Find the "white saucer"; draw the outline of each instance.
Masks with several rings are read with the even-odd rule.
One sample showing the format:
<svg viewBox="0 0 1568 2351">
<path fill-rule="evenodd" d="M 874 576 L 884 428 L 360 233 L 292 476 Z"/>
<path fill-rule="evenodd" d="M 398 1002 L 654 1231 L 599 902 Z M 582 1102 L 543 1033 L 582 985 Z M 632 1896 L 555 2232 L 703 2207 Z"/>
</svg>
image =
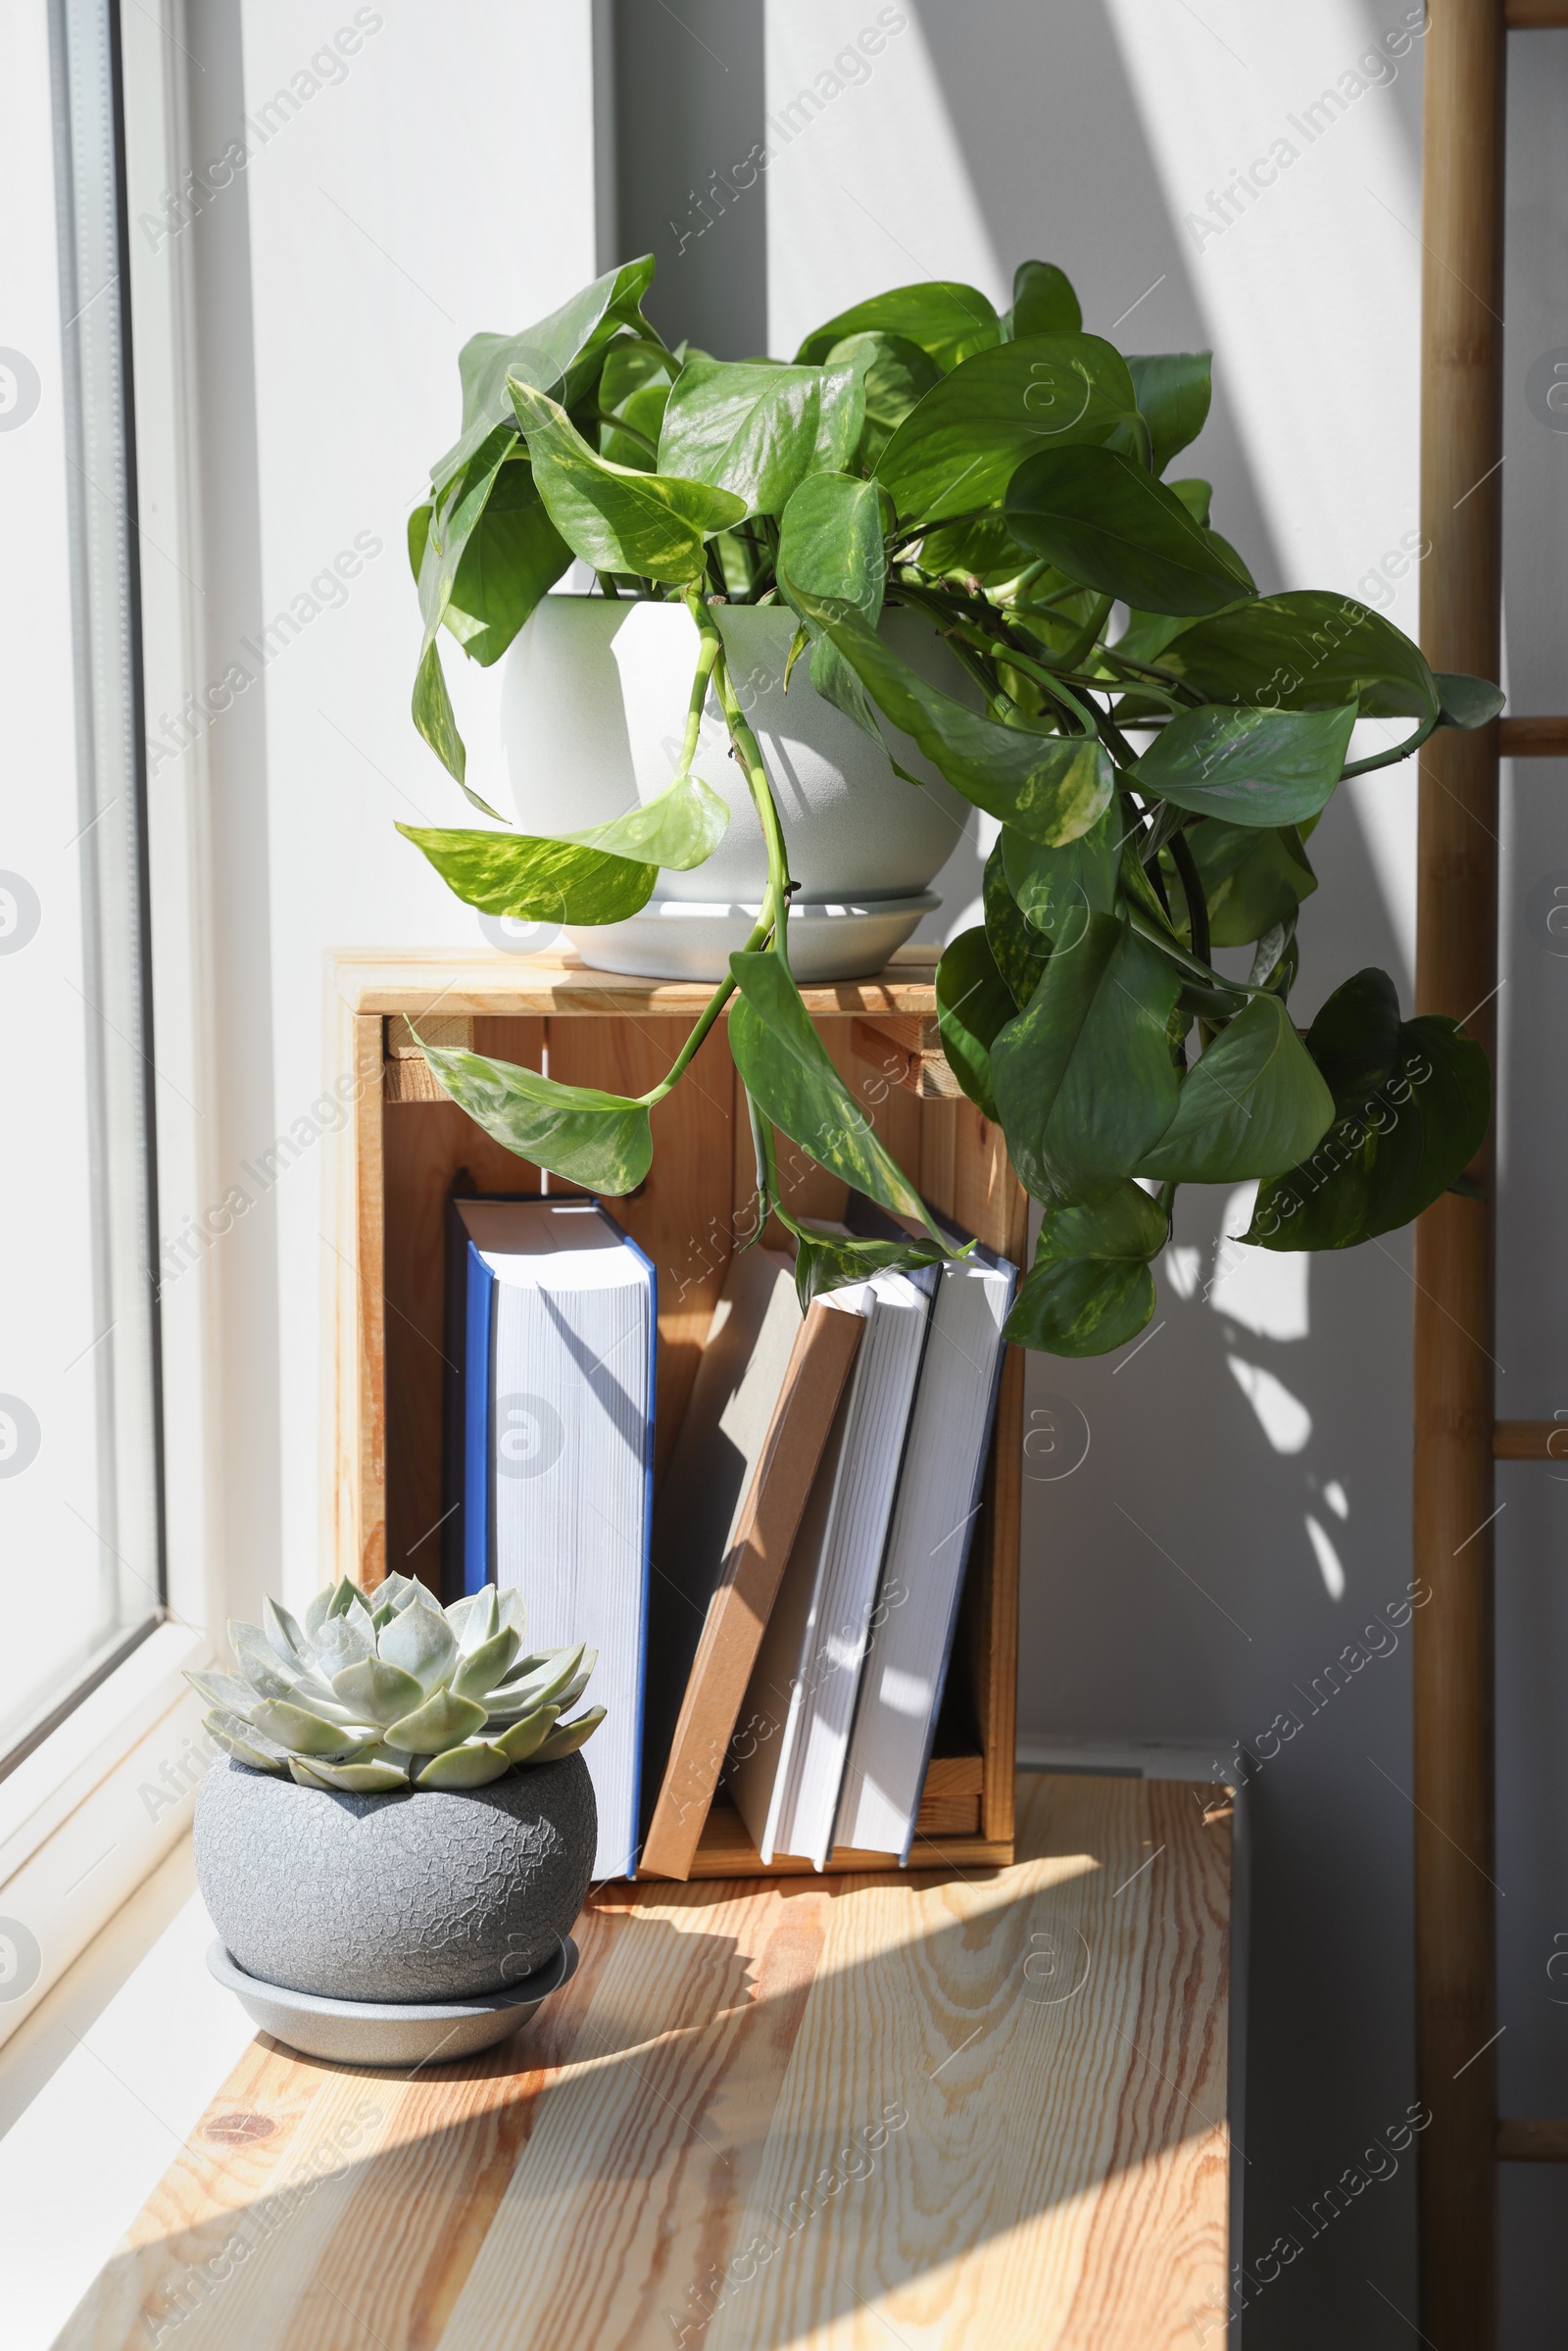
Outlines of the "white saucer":
<svg viewBox="0 0 1568 2351">
<path fill-rule="evenodd" d="M 443 2063 L 483 2050 L 517 2031 L 546 1997 L 568 1983 L 576 1970 L 580 1953 L 569 1935 L 547 1965 L 503 1992 L 466 2001 L 399 2003 L 363 2002 L 309 1994 L 258 1979 L 237 1966 L 220 1937 L 210 1946 L 207 1965 L 217 1980 L 234 1992 L 259 2028 L 298 2051 L 338 2064 L 411 2068 L 427 2063 Z"/>
<path fill-rule="evenodd" d="M 745 948 L 760 915 L 760 906 L 653 899 L 638 914 L 613 925 L 568 927 L 566 933 L 587 966 L 625 975 L 716 982 L 729 976 L 729 955 Z M 791 967 L 799 982 L 819 983 L 875 976 L 910 935 L 923 914 L 941 906 L 938 894 L 929 891 L 898 899 L 795 905 L 788 929 Z"/>
</svg>

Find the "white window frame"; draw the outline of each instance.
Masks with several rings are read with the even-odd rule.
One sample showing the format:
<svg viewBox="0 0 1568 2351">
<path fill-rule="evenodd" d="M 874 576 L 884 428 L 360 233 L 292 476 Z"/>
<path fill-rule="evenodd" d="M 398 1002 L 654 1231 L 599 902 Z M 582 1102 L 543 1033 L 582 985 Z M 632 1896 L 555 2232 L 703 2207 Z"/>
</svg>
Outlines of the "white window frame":
<svg viewBox="0 0 1568 2351">
<path fill-rule="evenodd" d="M 0 1781 L 0 2045 L 12 2035 L 109 1919 L 188 1829 L 197 1782 L 211 1754 L 198 1700 L 181 1669 L 212 1660 L 225 1610 L 217 1543 L 219 1363 L 214 1284 L 203 1256 L 160 1297 L 166 1527 L 166 1619 Z M 175 711 L 204 675 L 200 605 L 201 531 L 189 238 L 137 234 L 141 215 L 164 216 L 189 169 L 189 57 L 184 0 L 141 0 L 121 14 L 136 468 L 142 528 L 172 561 L 140 564 L 144 710 Z M 166 1236 L 217 1195 L 208 1121 L 187 1105 L 213 1101 L 208 871 L 207 768 L 202 744 L 148 782 L 147 805 L 154 1021 L 159 1086 L 157 1234 Z"/>
</svg>

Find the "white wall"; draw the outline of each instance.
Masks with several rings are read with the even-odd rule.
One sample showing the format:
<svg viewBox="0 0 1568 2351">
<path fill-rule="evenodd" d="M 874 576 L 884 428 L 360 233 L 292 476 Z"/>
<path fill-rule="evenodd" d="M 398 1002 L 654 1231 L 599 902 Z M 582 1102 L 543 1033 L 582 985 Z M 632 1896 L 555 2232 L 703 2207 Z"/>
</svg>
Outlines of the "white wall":
<svg viewBox="0 0 1568 2351">
<path fill-rule="evenodd" d="M 206 760 L 212 830 L 217 1070 L 206 1181 L 213 1203 L 234 1187 L 254 1197 L 209 1254 L 222 1335 L 222 1522 L 234 1606 L 253 1613 L 267 1588 L 305 1596 L 318 1581 L 324 1151 L 307 1139 L 323 1075 L 323 965 L 329 950 L 358 944 L 476 945 L 477 917 L 440 888 L 393 821 L 461 822 L 466 807 L 407 714 L 420 629 L 403 533 L 431 459 L 457 435 L 459 345 L 476 329 L 519 329 L 595 274 L 589 1 L 444 12 L 274 0 L 194 14 L 196 158 L 219 159 L 237 137 L 251 155 L 180 232 L 194 246 L 202 395 L 204 676 L 218 682 L 234 662 L 251 677 L 192 754 Z M 251 1175 L 259 1153 L 303 1117 L 305 1149 L 268 1191 Z M 453 676 L 482 772 L 484 693 Z M 261 630 L 282 613 L 299 625 L 261 646 Z M 204 1202 L 168 1202 L 165 1233 Z"/>
<path fill-rule="evenodd" d="M 1152 1333 L 1140 1352 L 1086 1364 L 1031 1359 L 1019 1727 L 1029 1734 L 1212 1739 L 1223 1757 L 1294 1709 L 1304 1727 L 1257 1775 L 1246 2198 L 1249 2247 L 1260 2250 L 1407 2105 L 1411 2084 L 1407 1639 L 1313 1716 L 1298 1693 L 1405 1585 L 1409 1572 L 1408 1243 L 1313 1263 L 1246 1251 L 1212 1288 L 1224 1194 L 1195 1191 L 1178 1203 L 1181 1291 L 1163 1272 Z M 1088 325 L 1132 350 L 1215 348 L 1214 417 L 1183 467 L 1213 477 L 1216 518 L 1267 586 L 1350 589 L 1417 524 L 1418 46 L 1390 86 L 1368 89 L 1314 146 L 1287 124 L 1401 15 L 1399 0 L 1291 10 L 1216 2 L 1196 15 L 1149 0 L 974 9 L 911 0 L 908 27 L 769 170 L 769 280 L 775 349 L 849 300 L 915 275 L 967 277 L 1002 304 L 1019 259 L 1055 260 L 1078 284 Z M 1309 1013 L 1338 979 L 1370 961 L 1392 970 L 1408 1004 L 1413 925 L 1413 781 L 1382 777 L 1336 808 L 1312 843 L 1322 895 L 1306 905 L 1299 1005 Z M 1317 2343 L 1328 2320 L 1349 2344 L 1386 2341 L 1389 2317 L 1365 2279 L 1414 2311 L 1409 2170 L 1317 2241 L 1256 2304 L 1249 2343 Z M 875 15 L 858 0 L 796 0 L 769 10 L 770 111 Z M 1270 190 L 1220 231 L 1183 220 L 1281 134 L 1299 151 Z M 1385 610 L 1415 628 L 1414 572 L 1387 591 Z"/>
</svg>

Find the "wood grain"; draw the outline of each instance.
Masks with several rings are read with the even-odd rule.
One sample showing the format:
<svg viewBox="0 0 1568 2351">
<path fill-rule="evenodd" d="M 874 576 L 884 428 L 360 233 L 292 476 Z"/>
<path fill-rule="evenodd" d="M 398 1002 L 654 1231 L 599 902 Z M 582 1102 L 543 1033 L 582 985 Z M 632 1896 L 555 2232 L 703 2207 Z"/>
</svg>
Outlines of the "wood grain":
<svg viewBox="0 0 1568 2351">
<path fill-rule="evenodd" d="M 1497 2127 L 1496 2154 L 1501 2161 L 1568 2162 L 1568 2120 L 1531 2119 L 1502 2120 Z"/>
<path fill-rule="evenodd" d="M 973 1792 L 959 1797 L 923 1791 L 916 1824 L 915 1865 L 962 1872 L 1004 1865 L 1012 1858 L 1011 1839 L 989 1840 L 979 1834 L 979 1804 Z M 741 1874 L 768 1878 L 815 1877 L 810 1860 L 780 1853 L 764 1864 L 737 1812 L 726 1802 L 709 1810 L 690 1868 L 690 1879 L 719 1880 Z M 836 1846 L 829 1852 L 827 1876 L 898 1873 L 901 1864 L 895 1854 Z"/>
<path fill-rule="evenodd" d="M 255 2042 L 60 2337 L 58 2351 L 128 2351 L 171 2340 L 196 2351 L 652 2351 L 681 2344 L 710 2351 L 885 2351 L 890 2339 L 940 2351 L 1152 2351 L 1192 2342 L 1226 2291 L 1228 1817 L 1174 1784 L 1025 1775 L 1019 1790 L 1020 1860 L 939 1883 L 927 1876 L 607 1889 L 583 1913 L 579 1976 L 514 2041 L 481 2058 L 405 2076 L 320 2065 Z"/>
<path fill-rule="evenodd" d="M 1497 1421 L 1492 1435 L 1494 1459 L 1514 1461 L 1568 1460 L 1568 1422 L 1555 1421 Z"/>
<path fill-rule="evenodd" d="M 1498 748 L 1500 756 L 1506 758 L 1555 758 L 1568 756 L 1568 716 L 1544 715 L 1501 717 L 1498 723 Z M 1561 10 L 1560 21 L 1568 25 L 1568 7 Z"/>
<path fill-rule="evenodd" d="M 1419 2142 L 1420 2330 L 1465 2351 L 1486 2351 L 1497 2341 L 1496 2001 L 1494 1785 L 1493 1429 L 1494 1418 L 1491 1141 L 1476 1162 L 1477 1198 L 1444 1197 L 1415 1226 L 1413 1565 L 1435 1594 L 1412 1634 L 1417 2088 L 1436 2119 Z M 1500 676 L 1505 40 L 1501 0 L 1446 0 L 1433 10 L 1424 48 L 1421 522 L 1429 557 L 1420 573 L 1421 648 L 1435 670 Z M 1492 1053 L 1497 994 L 1497 728 L 1441 730 L 1420 752 L 1416 1009 L 1459 1019 Z"/>
<path fill-rule="evenodd" d="M 384 1192 L 381 1142 L 382 1024 L 378 1016 L 358 1013 L 351 1029 L 355 1110 L 351 1128 L 354 1140 L 355 1225 L 347 1256 L 339 1249 L 339 1260 L 354 1286 L 357 1346 L 353 1361 L 339 1364 L 341 1378 L 357 1394 L 357 1439 L 353 1460 L 358 1504 L 349 1526 L 353 1547 L 347 1567 L 367 1589 L 378 1584 L 386 1575 L 385 1335 L 383 1276 L 384 1247 Z"/>
</svg>

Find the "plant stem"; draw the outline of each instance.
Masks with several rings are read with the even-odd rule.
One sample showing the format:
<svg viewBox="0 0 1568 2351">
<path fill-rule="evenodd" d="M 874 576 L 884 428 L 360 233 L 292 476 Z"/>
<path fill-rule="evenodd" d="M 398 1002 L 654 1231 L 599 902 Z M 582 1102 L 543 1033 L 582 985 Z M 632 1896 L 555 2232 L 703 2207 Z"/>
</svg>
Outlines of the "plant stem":
<svg viewBox="0 0 1568 2351">
<path fill-rule="evenodd" d="M 664 1078 L 641 1098 L 636 1098 L 645 1108 L 655 1106 L 673 1090 L 710 1031 L 736 989 L 733 979 L 726 979 L 716 989 Z M 748 942 L 748 950 L 758 946 L 765 935 L 765 926 L 760 924 Z"/>
<path fill-rule="evenodd" d="M 1192 850 L 1183 830 L 1177 828 L 1167 842 L 1187 901 L 1190 938 L 1193 953 L 1205 963 L 1210 961 L 1209 929 L 1203 886 Z"/>
<path fill-rule="evenodd" d="M 699 631 L 699 658 L 691 691 L 676 781 L 688 774 L 695 755 L 707 694 L 722 656 L 722 638 L 699 591 L 694 585 L 682 596 Z M 638 1101 L 650 1108 L 667 1097 L 684 1073 L 736 990 L 734 981 L 726 978 L 714 992 L 664 1078 Z M 764 944 L 774 921 L 771 897 L 746 944 L 750 953 Z"/>
<path fill-rule="evenodd" d="M 744 714 L 720 648 L 713 672 L 727 724 L 762 829 L 768 859 L 769 879 L 760 931 L 764 923 L 772 927 L 772 948 L 789 969 L 787 929 L 791 889 L 788 856 L 780 821 L 758 742 Z M 719 636 L 711 615 L 704 609 L 698 625 Z"/>
<path fill-rule="evenodd" d="M 1110 614 L 1115 599 L 1106 596 L 1098 599 L 1082 630 L 1059 658 L 1061 667 L 1068 671 L 1077 669 L 1085 657 L 1095 646 Z"/>
<path fill-rule="evenodd" d="M 994 504 L 933 521 L 925 521 L 918 525 L 897 533 L 887 542 L 887 555 L 890 559 L 905 546 L 933 535 L 940 530 L 957 527 L 982 518 L 998 512 Z"/>
<path fill-rule="evenodd" d="M 696 752 L 702 717 L 715 663 L 721 652 L 721 637 L 693 591 L 685 600 L 697 620 L 700 641 L 697 666 L 691 690 L 676 780 L 689 774 Z"/>
<path fill-rule="evenodd" d="M 1435 717 L 1421 724 L 1413 735 L 1386 752 L 1348 763 L 1341 771 L 1340 781 L 1402 761 L 1420 748 L 1438 726 L 1439 719 Z"/>
</svg>

